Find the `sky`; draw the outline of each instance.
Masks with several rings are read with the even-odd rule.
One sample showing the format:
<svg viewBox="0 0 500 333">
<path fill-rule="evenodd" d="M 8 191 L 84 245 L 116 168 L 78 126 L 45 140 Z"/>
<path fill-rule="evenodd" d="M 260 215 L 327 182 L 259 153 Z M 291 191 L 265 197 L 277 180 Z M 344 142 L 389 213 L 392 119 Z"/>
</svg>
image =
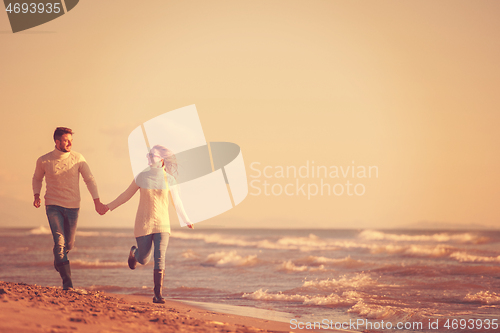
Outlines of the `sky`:
<svg viewBox="0 0 500 333">
<path fill-rule="evenodd" d="M 499 228 L 500 216 L 500 133 L 497 129 L 500 122 L 500 19 L 499 1 L 460 1 L 252 0 L 230 1 L 104 0 L 82 1 L 70 12 L 54 20 L 22 32 L 12 33 L 6 13 L 0 11 L 0 105 L 2 112 L 0 139 L 4 146 L 0 159 L 0 227 L 35 227 L 48 225 L 43 209 L 34 209 L 31 181 L 37 158 L 53 149 L 52 133 L 58 125 L 74 129 L 73 150 L 84 155 L 97 182 L 102 202 L 111 202 L 128 187 L 133 177 L 126 140 L 132 130 L 153 117 L 195 103 L 207 141 L 233 142 L 240 146 L 248 177 L 249 193 L 246 199 L 231 210 L 199 224 L 206 227 L 243 228 L 448 228 Z M 82 182 L 79 227 L 133 227 L 139 195 L 120 208 L 101 217 L 94 211 L 90 195 Z M 312 178 L 313 165 L 327 168 L 328 174 Z M 278 172 L 287 168 L 305 171 L 302 176 Z M 357 172 L 372 167 L 371 177 Z M 177 218 L 171 214 L 172 225 L 178 225 Z"/>
</svg>

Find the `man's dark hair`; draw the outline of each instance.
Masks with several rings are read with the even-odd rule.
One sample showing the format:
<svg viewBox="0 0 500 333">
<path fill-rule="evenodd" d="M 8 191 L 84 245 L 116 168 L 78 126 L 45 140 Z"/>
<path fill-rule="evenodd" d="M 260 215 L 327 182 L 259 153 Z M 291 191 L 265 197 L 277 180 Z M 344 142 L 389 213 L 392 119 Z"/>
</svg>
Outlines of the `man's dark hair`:
<svg viewBox="0 0 500 333">
<path fill-rule="evenodd" d="M 67 134 L 74 134 L 72 130 L 70 128 L 62 127 L 57 127 L 55 131 L 54 132 L 53 139 L 54 137 L 54 142 L 57 140 L 61 140 L 62 135 Z"/>
</svg>

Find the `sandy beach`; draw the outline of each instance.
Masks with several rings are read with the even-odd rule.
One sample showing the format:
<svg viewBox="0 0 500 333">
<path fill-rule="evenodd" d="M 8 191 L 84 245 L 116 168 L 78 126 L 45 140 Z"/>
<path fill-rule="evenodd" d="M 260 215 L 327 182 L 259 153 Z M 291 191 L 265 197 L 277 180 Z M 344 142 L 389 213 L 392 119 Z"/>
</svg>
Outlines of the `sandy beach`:
<svg viewBox="0 0 500 333">
<path fill-rule="evenodd" d="M 19 333 L 44 332 L 62 333 L 67 332 L 90 332 L 94 333 L 119 332 L 285 332 L 291 331 L 289 325 L 285 323 L 215 312 L 187 305 L 180 302 L 168 300 L 165 304 L 153 304 L 149 297 L 141 296 L 111 294 L 98 291 L 91 291 L 80 289 L 65 291 L 59 288 L 7 282 L 0 282 L 0 332 L 15 332 Z"/>
</svg>

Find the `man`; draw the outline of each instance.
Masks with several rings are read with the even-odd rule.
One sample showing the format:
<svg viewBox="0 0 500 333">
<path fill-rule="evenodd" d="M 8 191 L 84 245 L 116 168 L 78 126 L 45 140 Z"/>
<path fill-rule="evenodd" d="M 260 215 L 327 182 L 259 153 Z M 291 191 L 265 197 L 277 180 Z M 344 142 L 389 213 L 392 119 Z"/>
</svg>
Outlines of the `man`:
<svg viewBox="0 0 500 333">
<path fill-rule="evenodd" d="M 105 214 L 108 208 L 100 202 L 96 183 L 87 163 L 82 155 L 71 150 L 72 146 L 72 130 L 64 127 L 58 127 L 54 132 L 55 150 L 38 158 L 32 182 L 34 197 L 34 207 L 39 208 L 41 204 L 40 194 L 43 178 L 46 178 L 46 190 L 45 197 L 46 213 L 52 233 L 54 242 L 54 267 L 59 272 L 63 282 L 63 290 L 73 289 L 70 266 L 67 254 L 74 246 L 78 215 L 80 203 L 79 178 L 81 174 L 94 201 L 96 211 L 101 215 Z"/>
</svg>

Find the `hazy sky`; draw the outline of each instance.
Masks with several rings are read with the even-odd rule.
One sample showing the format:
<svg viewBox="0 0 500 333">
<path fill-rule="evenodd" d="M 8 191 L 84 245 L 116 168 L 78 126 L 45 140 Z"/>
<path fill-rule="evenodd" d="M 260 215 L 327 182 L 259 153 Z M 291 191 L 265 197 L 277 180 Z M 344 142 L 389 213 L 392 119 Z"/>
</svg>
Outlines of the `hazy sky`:
<svg viewBox="0 0 500 333">
<path fill-rule="evenodd" d="M 132 179 L 127 144 L 128 134 L 143 122 L 168 111 L 195 103 L 207 141 L 230 141 L 241 146 L 249 182 L 256 180 L 247 198 L 235 208 L 202 224 L 229 227 L 358 228 L 387 228 L 414 225 L 479 225 L 497 228 L 500 224 L 500 130 L 500 19 L 500 1 L 395 1 L 275 0 L 229 1 L 104 0 L 80 2 L 73 10 L 52 22 L 12 35 L 6 13 L 0 11 L 0 103 L 2 111 L 0 138 L 4 148 L 0 160 L 0 226 L 47 226 L 44 210 L 32 208 L 31 179 L 37 158 L 53 149 L 52 132 L 59 125 L 75 130 L 73 149 L 85 156 L 97 181 L 102 201 L 108 203 L 126 189 Z M 274 178 L 277 167 L 313 165 L 341 168 L 376 165 L 379 177 L 364 178 L 352 177 L 323 178 L 323 183 L 345 187 L 343 195 L 296 195 L 296 184 L 320 184 L 321 178 Z M 92 211 L 91 197 L 82 181 L 82 210 L 79 227 L 101 226 L 132 227 L 139 197 L 102 218 Z M 294 195 L 264 195 L 263 183 L 265 179 L 277 191 L 289 184 Z M 347 181 L 365 190 L 363 195 L 347 195 Z M 256 169 L 272 171 L 273 178 L 257 177 Z"/>
</svg>

